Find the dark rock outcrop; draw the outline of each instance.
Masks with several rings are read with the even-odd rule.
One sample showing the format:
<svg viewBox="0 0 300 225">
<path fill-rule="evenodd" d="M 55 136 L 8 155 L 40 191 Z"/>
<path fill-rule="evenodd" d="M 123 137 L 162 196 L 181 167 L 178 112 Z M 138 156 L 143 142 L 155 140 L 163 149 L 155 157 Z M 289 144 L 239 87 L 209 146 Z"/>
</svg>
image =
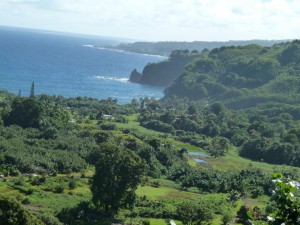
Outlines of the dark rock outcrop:
<svg viewBox="0 0 300 225">
<path fill-rule="evenodd" d="M 138 83 L 139 83 L 142 77 L 142 74 L 140 73 L 135 69 L 131 72 L 130 77 L 129 81 L 131 82 Z"/>
</svg>

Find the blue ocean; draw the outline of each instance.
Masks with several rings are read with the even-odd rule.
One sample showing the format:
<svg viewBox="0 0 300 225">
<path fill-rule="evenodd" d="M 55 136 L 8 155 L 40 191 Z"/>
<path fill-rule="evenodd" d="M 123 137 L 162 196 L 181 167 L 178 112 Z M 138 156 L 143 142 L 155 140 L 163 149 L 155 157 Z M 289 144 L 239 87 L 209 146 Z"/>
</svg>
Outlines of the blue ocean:
<svg viewBox="0 0 300 225">
<path fill-rule="evenodd" d="M 30 91 L 31 83 L 35 82 L 35 94 L 61 95 L 67 97 L 86 96 L 101 99 L 105 99 L 109 97 L 117 99 L 119 103 L 126 103 L 134 98 L 138 99 L 145 96 L 159 98 L 163 97 L 163 88 L 137 84 L 128 82 L 129 76 L 132 70 L 136 68 L 138 71 L 142 71 L 143 67 L 148 63 L 162 61 L 165 57 L 146 55 L 91 47 L 94 46 L 107 45 L 120 43 L 122 40 L 89 36 L 67 34 L 14 28 L 0 27 L 0 89 L 9 91 L 16 94 L 21 90 L 23 96 L 28 96 Z"/>
</svg>

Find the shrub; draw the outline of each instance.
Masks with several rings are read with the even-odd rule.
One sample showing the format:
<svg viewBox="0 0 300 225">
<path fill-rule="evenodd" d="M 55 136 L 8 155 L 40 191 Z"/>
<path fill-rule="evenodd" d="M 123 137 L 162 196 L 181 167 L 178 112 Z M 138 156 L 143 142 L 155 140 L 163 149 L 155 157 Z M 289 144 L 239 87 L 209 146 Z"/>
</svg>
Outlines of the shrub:
<svg viewBox="0 0 300 225">
<path fill-rule="evenodd" d="M 143 220 L 142 223 L 142 225 L 150 225 L 150 221 L 148 220 Z"/>
<path fill-rule="evenodd" d="M 45 225 L 33 215 L 18 202 L 15 199 L 7 197 L 0 195 L 0 222 L 1 224 L 10 225 Z"/>
<path fill-rule="evenodd" d="M 62 223 L 57 219 L 59 218 L 57 218 L 52 215 L 45 212 L 40 213 L 40 212 L 36 214 L 36 217 L 46 224 L 47 225 L 63 225 L 63 223 Z"/>
<path fill-rule="evenodd" d="M 60 184 L 56 186 L 55 185 L 54 192 L 55 193 L 63 193 L 64 189 L 65 189 L 65 185 L 61 184 Z"/>
<path fill-rule="evenodd" d="M 31 204 L 30 200 L 28 198 L 24 198 L 26 199 L 23 199 L 21 203 L 25 205 L 27 205 Z"/>
<path fill-rule="evenodd" d="M 75 180 L 71 180 L 68 184 L 70 190 L 71 189 L 72 190 L 76 188 L 77 186 L 77 182 Z"/>
<path fill-rule="evenodd" d="M 32 187 L 29 187 L 27 193 L 29 195 L 33 194 L 34 190 Z"/>
<path fill-rule="evenodd" d="M 102 130 L 116 130 L 117 128 L 118 127 L 114 124 L 108 123 L 110 124 L 101 124 L 101 126 L 100 126 Z"/>
<path fill-rule="evenodd" d="M 14 184 L 16 185 L 23 186 L 25 181 L 24 182 L 24 177 L 20 176 L 22 177 L 17 178 L 19 179 L 14 180 Z"/>
<path fill-rule="evenodd" d="M 175 132 L 175 130 L 173 126 L 157 120 L 151 120 L 148 122 L 142 123 L 142 127 L 143 126 L 147 128 L 162 132 L 170 133 Z"/>
<path fill-rule="evenodd" d="M 44 177 L 34 177 L 32 181 L 31 180 L 31 185 L 37 186 L 40 185 L 46 181 L 46 178 Z"/>
</svg>

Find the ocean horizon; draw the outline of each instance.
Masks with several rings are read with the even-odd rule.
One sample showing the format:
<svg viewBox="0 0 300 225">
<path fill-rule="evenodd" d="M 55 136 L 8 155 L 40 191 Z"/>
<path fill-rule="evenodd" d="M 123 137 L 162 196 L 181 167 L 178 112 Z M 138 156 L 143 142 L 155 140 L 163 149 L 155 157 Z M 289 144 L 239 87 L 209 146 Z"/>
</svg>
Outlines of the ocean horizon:
<svg viewBox="0 0 300 225">
<path fill-rule="evenodd" d="M 100 99 L 105 99 L 109 98 L 117 99 L 119 103 L 123 104 L 129 102 L 134 98 L 139 99 L 146 96 L 150 97 L 159 98 L 163 97 L 163 88 L 133 83 L 128 82 L 130 74 L 133 69 L 140 71 L 149 63 L 163 61 L 165 57 L 153 55 L 147 55 L 102 48 L 94 47 L 121 43 L 122 39 L 100 37 L 52 32 L 18 28 L 0 27 L 0 89 L 8 91 L 18 95 L 20 89 L 23 96 L 28 96 L 30 91 L 31 83 L 35 82 L 35 94 L 60 95 L 66 97 L 72 97 L 85 96 Z"/>
</svg>

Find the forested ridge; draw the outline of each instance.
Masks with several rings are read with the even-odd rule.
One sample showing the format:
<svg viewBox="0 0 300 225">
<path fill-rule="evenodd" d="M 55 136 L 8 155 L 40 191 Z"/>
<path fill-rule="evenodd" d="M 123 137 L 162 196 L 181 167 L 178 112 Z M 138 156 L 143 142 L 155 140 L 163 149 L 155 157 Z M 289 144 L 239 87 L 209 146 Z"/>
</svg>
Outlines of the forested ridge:
<svg viewBox="0 0 300 225">
<path fill-rule="evenodd" d="M 241 40 L 240 41 L 225 41 L 227 42 L 210 41 L 212 42 L 206 41 L 180 42 L 173 41 L 157 42 L 142 42 L 126 43 L 122 43 L 118 45 L 108 46 L 103 46 L 106 48 L 115 49 L 138 53 L 143 54 L 147 54 L 158 55 L 169 56 L 174 49 L 183 50 L 187 50 L 191 51 L 196 50 L 201 52 L 204 49 L 212 50 L 212 49 L 224 46 L 237 46 L 244 45 L 255 44 L 263 46 L 272 46 L 273 44 L 283 42 L 283 40 L 249 40 L 245 41 Z"/>
<path fill-rule="evenodd" d="M 141 73 L 141 77 L 138 83 L 169 87 L 166 92 L 167 95 L 176 95 L 182 97 L 186 96 L 195 99 L 202 99 L 206 97 L 216 100 L 226 100 L 232 98 L 240 97 L 243 93 L 249 94 L 248 89 L 263 94 L 292 94 L 297 92 L 297 78 L 298 68 L 297 63 L 298 59 L 298 41 L 277 43 L 270 47 L 263 47 L 258 45 L 232 46 L 217 48 L 211 50 L 205 49 L 200 52 L 196 50 L 191 51 L 187 50 L 173 50 L 168 59 L 165 61 L 147 64 Z M 172 84 L 175 79 L 177 81 Z"/>
<path fill-rule="evenodd" d="M 216 101 L 222 101 L 232 108 L 247 108 L 252 106 L 257 102 L 276 101 L 297 103 L 296 99 L 299 92 L 299 41 L 296 40 L 292 42 L 277 44 L 271 47 L 263 47 L 256 45 L 223 47 L 215 49 L 209 52 L 202 53 L 200 56 L 189 63 L 181 75 L 171 86 L 166 89 L 166 95 L 169 96 L 175 95 L 181 97 L 187 97 L 195 100 L 206 99 Z M 238 104 L 243 101 L 249 105 Z"/>
<path fill-rule="evenodd" d="M 223 47 L 204 52 L 174 51 L 169 60 L 186 60 L 181 66 L 183 71 L 165 91 L 165 97 L 160 100 L 149 98 L 133 99 L 129 104 L 119 105 L 115 99 L 100 100 L 86 97 L 66 98 L 60 96 L 34 95 L 34 82 L 30 97 L 17 96 L 4 91 L 0 92 L 0 197 L 0 225 L 3 220 L 6 225 L 25 224 L 48 224 L 52 225 L 71 224 L 108 224 L 114 223 L 137 224 L 168 224 L 170 219 L 175 220 L 176 224 L 280 224 L 296 224 L 300 216 L 299 200 L 300 158 L 300 114 L 298 81 L 300 53 L 300 41 L 295 41 L 262 48 L 257 45 Z M 155 65 L 158 72 L 160 66 Z"/>
</svg>

